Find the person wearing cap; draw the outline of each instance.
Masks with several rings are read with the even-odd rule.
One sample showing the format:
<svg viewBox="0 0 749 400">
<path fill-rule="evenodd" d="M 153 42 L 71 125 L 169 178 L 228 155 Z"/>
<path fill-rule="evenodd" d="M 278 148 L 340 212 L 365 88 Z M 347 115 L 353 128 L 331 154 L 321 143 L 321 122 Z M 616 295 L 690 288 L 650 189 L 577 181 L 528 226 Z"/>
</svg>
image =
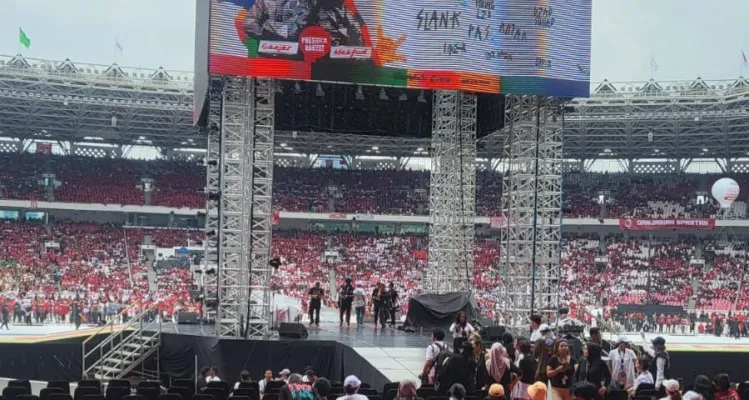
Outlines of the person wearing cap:
<svg viewBox="0 0 749 400">
<path fill-rule="evenodd" d="M 682 398 L 680 390 L 680 386 L 679 382 L 673 379 L 667 379 L 662 382 L 662 387 L 665 389 L 666 397 L 664 397 L 660 400 L 682 400 Z"/>
<path fill-rule="evenodd" d="M 637 357 L 633 350 L 629 349 L 629 344 L 627 339 L 623 336 L 619 336 L 616 343 L 617 348 L 609 353 L 609 357 L 613 379 L 618 383 L 622 389 L 627 390 L 634 385 L 635 377 L 635 366 L 637 359 Z"/>
<path fill-rule="evenodd" d="M 279 372 L 279 380 L 286 382 L 288 382 L 289 378 L 289 377 L 291 373 L 289 369 L 285 368 Z"/>
<path fill-rule="evenodd" d="M 663 381 L 670 378 L 670 357 L 665 346 L 666 342 L 664 338 L 659 336 L 654 339 L 649 343 L 645 338 L 644 332 L 640 332 L 643 342 L 643 349 L 652 359 L 650 371 L 655 380 L 655 386 L 656 390 L 660 389 L 661 385 Z"/>
<path fill-rule="evenodd" d="M 368 400 L 367 396 L 359 394 L 358 395 L 358 391 L 361 385 L 361 381 L 354 375 L 350 375 L 345 378 L 344 383 L 344 395 L 337 398 L 336 400 Z"/>
<path fill-rule="evenodd" d="M 357 326 L 362 327 L 363 325 L 364 317 L 366 309 L 367 297 L 366 293 L 361 282 L 357 282 L 354 290 L 353 291 L 353 305 L 355 313 Z"/>
</svg>

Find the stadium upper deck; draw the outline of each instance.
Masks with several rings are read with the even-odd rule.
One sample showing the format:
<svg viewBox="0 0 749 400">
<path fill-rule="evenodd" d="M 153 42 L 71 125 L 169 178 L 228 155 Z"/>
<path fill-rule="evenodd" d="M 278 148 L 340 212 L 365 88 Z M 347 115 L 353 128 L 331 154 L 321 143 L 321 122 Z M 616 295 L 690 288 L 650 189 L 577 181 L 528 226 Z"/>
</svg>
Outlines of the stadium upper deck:
<svg viewBox="0 0 749 400">
<path fill-rule="evenodd" d="M 62 151 L 69 154 L 119 156 L 128 151 L 128 146 L 155 146 L 166 155 L 178 155 L 187 149 L 204 150 L 205 142 L 191 122 L 192 92 L 192 74 L 184 72 L 127 68 L 116 65 L 96 65 L 73 62 L 30 59 L 19 56 L 0 56 L 0 97 L 4 105 L 0 113 L 0 137 L 9 138 L 0 144 L 5 151 L 20 150 L 35 140 L 55 141 L 61 144 Z M 567 115 L 564 150 L 571 169 L 583 170 L 590 160 L 605 159 L 624 160 L 625 170 L 636 172 L 678 172 L 693 158 L 717 159 L 723 169 L 733 172 L 746 172 L 747 166 L 739 160 L 749 155 L 749 84 L 744 77 L 733 80 L 721 81 L 663 82 L 615 83 L 606 81 L 595 86 L 590 99 L 575 99 L 570 103 L 575 111 Z M 346 156 L 375 155 L 408 158 L 428 156 L 429 139 L 392 137 L 350 136 L 329 133 L 280 131 L 276 132 L 277 154 L 326 154 Z M 490 160 L 500 156 L 503 143 L 502 131 L 484 138 L 479 145 L 479 157 Z M 280 101 L 298 94 L 297 87 L 278 97 Z M 120 146 L 102 150 L 102 142 Z M 391 101 L 401 101 L 396 94 Z M 419 102 L 421 98 L 405 100 Z"/>
</svg>

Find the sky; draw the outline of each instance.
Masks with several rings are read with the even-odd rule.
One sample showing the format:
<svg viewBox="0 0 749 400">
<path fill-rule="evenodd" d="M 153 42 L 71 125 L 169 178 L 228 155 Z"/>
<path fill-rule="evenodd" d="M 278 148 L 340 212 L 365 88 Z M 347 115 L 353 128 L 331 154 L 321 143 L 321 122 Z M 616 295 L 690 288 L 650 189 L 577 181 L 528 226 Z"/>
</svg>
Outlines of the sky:
<svg viewBox="0 0 749 400">
<path fill-rule="evenodd" d="M 705 79 L 734 79 L 741 73 L 741 50 L 749 54 L 749 0 L 714 0 L 710 2 L 698 0 L 593 0 L 592 55 L 591 80 L 597 82 L 607 79 L 616 82 L 649 80 L 651 56 L 659 66 L 654 76 L 658 80 L 691 80 L 699 76 Z M 13 55 L 19 52 L 18 28 L 22 26 L 32 42 L 30 49 L 23 48 L 21 53 L 28 57 L 57 60 L 69 58 L 74 61 L 102 64 L 118 63 L 125 66 L 189 71 L 193 69 L 195 0 L 0 0 L 0 55 Z M 124 49 L 122 54 L 115 48 L 116 37 Z M 749 68 L 744 67 L 743 76 L 749 76 Z"/>
</svg>

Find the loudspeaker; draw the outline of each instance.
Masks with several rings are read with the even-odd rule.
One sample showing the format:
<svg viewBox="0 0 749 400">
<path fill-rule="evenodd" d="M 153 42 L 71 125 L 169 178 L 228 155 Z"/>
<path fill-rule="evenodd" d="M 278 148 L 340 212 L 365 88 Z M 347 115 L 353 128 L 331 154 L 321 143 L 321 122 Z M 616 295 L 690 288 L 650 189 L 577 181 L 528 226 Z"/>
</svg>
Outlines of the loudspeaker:
<svg viewBox="0 0 749 400">
<path fill-rule="evenodd" d="M 180 311 L 177 316 L 177 323 L 180 324 L 198 324 L 198 314 L 194 312 Z"/>
<path fill-rule="evenodd" d="M 279 329 L 279 335 L 281 338 L 304 339 L 308 338 L 308 332 L 306 328 L 303 324 L 297 323 L 281 323 Z"/>
<path fill-rule="evenodd" d="M 480 335 L 484 341 L 490 341 L 494 342 L 497 341 L 501 341 L 502 336 L 506 331 L 506 327 L 499 325 L 501 326 L 489 326 L 484 328 L 480 330 Z"/>
</svg>

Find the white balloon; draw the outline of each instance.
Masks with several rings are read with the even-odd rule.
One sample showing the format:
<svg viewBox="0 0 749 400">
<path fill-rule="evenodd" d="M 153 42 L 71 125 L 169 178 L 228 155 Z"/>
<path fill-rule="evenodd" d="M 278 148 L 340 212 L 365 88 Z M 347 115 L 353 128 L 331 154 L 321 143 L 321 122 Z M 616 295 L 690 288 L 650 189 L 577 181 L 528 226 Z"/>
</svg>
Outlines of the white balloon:
<svg viewBox="0 0 749 400">
<path fill-rule="evenodd" d="M 721 178 L 714 183 L 711 190 L 712 195 L 719 203 L 722 208 L 726 209 L 730 208 L 732 203 L 738 196 L 740 192 L 740 188 L 737 182 L 730 178 Z"/>
</svg>

